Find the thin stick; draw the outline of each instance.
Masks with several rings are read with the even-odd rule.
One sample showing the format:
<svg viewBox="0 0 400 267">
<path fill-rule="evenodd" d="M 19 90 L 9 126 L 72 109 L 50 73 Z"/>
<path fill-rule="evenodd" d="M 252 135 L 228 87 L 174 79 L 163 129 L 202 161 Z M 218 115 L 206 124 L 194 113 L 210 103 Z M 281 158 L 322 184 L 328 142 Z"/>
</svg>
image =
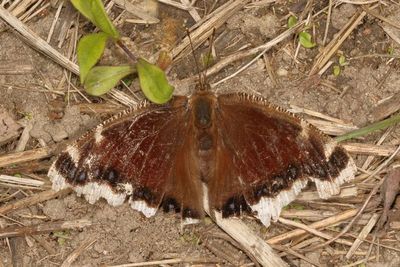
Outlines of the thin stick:
<svg viewBox="0 0 400 267">
<path fill-rule="evenodd" d="M 0 230 L 0 238 L 13 237 L 21 236 L 38 234 L 43 233 L 68 229 L 81 229 L 88 226 L 92 225 L 91 221 L 84 219 L 69 221 L 57 222 L 52 222 L 41 224 L 30 226 L 14 226 L 5 228 Z"/>
<path fill-rule="evenodd" d="M 392 155 L 396 149 L 396 147 L 391 145 L 379 145 L 359 143 L 347 143 L 342 145 L 349 153 L 358 154 L 369 155 L 380 156 L 384 156 L 386 157 Z M 400 156 L 400 155 L 396 155 L 395 158 L 399 158 Z"/>
<path fill-rule="evenodd" d="M 218 72 L 233 62 L 259 53 L 263 51 L 265 52 L 267 51 L 276 45 L 285 40 L 293 34 L 302 24 L 301 22 L 293 27 L 285 31 L 270 41 L 264 44 L 257 47 L 253 48 L 233 54 L 222 59 L 217 63 L 208 69 L 206 73 L 207 76 L 211 75 Z"/>
<path fill-rule="evenodd" d="M 336 215 L 308 225 L 309 228 L 317 229 L 319 228 L 323 228 L 337 223 L 348 219 L 356 215 L 357 213 L 357 209 L 353 209 L 342 212 Z M 266 242 L 270 244 L 277 244 L 282 242 L 302 235 L 308 232 L 302 229 L 297 229 L 282 234 L 269 239 Z"/>
<path fill-rule="evenodd" d="M 126 264 L 116 265 L 111 265 L 107 267 L 132 267 L 143 266 L 162 265 L 164 266 L 168 264 L 189 263 L 211 263 L 216 261 L 205 260 L 207 259 L 195 258 L 191 258 L 187 257 L 189 258 L 181 258 L 169 259 L 153 261 Z"/>
<path fill-rule="evenodd" d="M 191 33 L 191 37 L 193 40 L 193 45 L 195 49 L 212 34 L 214 28 L 218 28 L 224 24 L 226 20 L 234 14 L 244 6 L 250 0 L 232 0 L 227 2 L 210 14 L 203 18 L 198 22 L 190 29 Z M 181 41 L 181 43 L 174 47 L 171 53 L 175 61 L 179 58 L 187 55 L 190 44 L 188 36 Z"/>
<path fill-rule="evenodd" d="M 371 217 L 369 221 L 361 231 L 351 247 L 345 257 L 348 259 L 350 259 L 361 244 L 363 241 L 368 235 L 372 229 L 375 225 L 379 218 L 379 214 L 374 213 Z"/>
<path fill-rule="evenodd" d="M 55 15 L 51 26 L 50 28 L 46 42 L 49 43 L 50 43 L 55 27 L 60 15 L 62 7 L 63 7 L 64 3 L 64 1 L 62 1 L 60 2 Z"/>
<path fill-rule="evenodd" d="M 327 19 L 325 31 L 322 43 L 323 47 L 325 45 L 329 29 L 331 17 L 332 4 L 332 0 L 329 0 L 329 4 L 328 9 Z"/>
<path fill-rule="evenodd" d="M 11 165 L 29 161 L 41 159 L 48 157 L 52 155 L 52 151 L 53 150 L 48 147 L 42 147 L 44 148 L 39 148 L 26 151 L 23 152 L 11 153 L 4 155 L 0 156 L 0 167 L 3 167 Z"/>
<path fill-rule="evenodd" d="M 77 75 L 79 75 L 79 69 L 78 65 L 74 63 L 51 46 L 44 40 L 40 38 L 37 34 L 30 30 L 28 27 L 2 7 L 0 5 L 0 18 L 6 22 L 18 32 L 20 33 L 25 41 L 35 49 L 41 53 L 51 58 L 53 61 Z M 131 98 L 123 92 L 120 91 L 117 93 L 114 92 L 117 91 L 113 89 L 109 91 L 110 94 L 114 93 L 113 97 L 125 105 L 124 99 Z M 121 99 L 117 97 L 121 95 Z"/>
<path fill-rule="evenodd" d="M 7 11 L 7 10 L 0 6 L 0 17 L 6 22 L 13 28 L 22 35 L 29 45 L 30 45 L 34 48 L 40 52 L 48 56 L 53 60 L 65 68 L 78 75 L 79 75 L 79 69 L 77 65 L 72 62 L 66 57 L 60 53 L 52 47 L 45 41 L 32 31 L 23 23 L 14 16 Z"/>
<path fill-rule="evenodd" d="M 215 216 L 210 217 L 215 221 L 217 225 L 234 239 L 246 250 L 257 259 L 258 262 L 263 266 L 288 266 L 280 257 L 276 255 L 272 248 L 263 240 L 257 235 L 253 233 L 251 229 L 246 226 L 241 220 L 233 218 L 222 218 L 221 213 L 215 211 L 214 214 Z"/>
<path fill-rule="evenodd" d="M 216 82 L 210 85 L 211 87 L 212 88 L 234 77 L 238 74 L 240 73 L 256 62 L 256 61 L 266 53 L 269 48 L 267 48 L 262 51 L 255 57 L 243 66 L 238 69 L 238 70 L 231 74 Z"/>
<path fill-rule="evenodd" d="M 335 53 L 350 34 L 358 25 L 361 20 L 368 14 L 364 11 L 363 12 L 354 14 L 354 15 L 349 21 L 343 29 L 336 35 L 337 37 L 332 40 L 323 50 L 316 58 L 316 61 L 309 74 L 310 76 L 315 74 L 319 72 L 320 68 L 324 66 L 330 59 L 334 53 Z"/>
<path fill-rule="evenodd" d="M 13 186 L 17 186 L 19 185 L 24 186 L 28 186 L 36 188 L 40 188 L 44 186 L 45 183 L 43 181 L 39 181 L 34 179 L 25 178 L 13 176 L 5 175 L 0 174 L 0 182 L 12 185 Z"/>
<path fill-rule="evenodd" d="M 327 239 L 331 239 L 332 237 L 331 235 L 324 233 L 308 226 L 304 224 L 293 221 L 279 217 L 278 221 L 284 224 L 294 226 L 294 227 L 302 229 L 316 236 L 323 237 L 321 238 Z M 346 240 L 341 239 L 337 239 L 336 242 L 345 245 L 350 246 L 353 244 L 352 243 Z"/>
<path fill-rule="evenodd" d="M 46 191 L 40 193 L 34 194 L 31 196 L 16 201 L 12 203 L 7 204 L 0 207 L 0 214 L 5 214 L 11 211 L 12 211 L 34 205 L 41 202 L 58 197 L 59 196 L 65 195 L 71 192 L 71 188 L 67 188 L 56 192 L 52 190 Z"/>
<path fill-rule="evenodd" d="M 287 110 L 293 113 L 302 113 L 315 117 L 329 121 L 340 124 L 346 124 L 351 125 L 342 120 L 319 112 L 301 107 L 294 105 L 290 104 L 290 109 Z"/>
<path fill-rule="evenodd" d="M 276 249 L 280 250 L 287 253 L 288 254 L 290 254 L 307 262 L 314 266 L 321 267 L 321 265 L 315 262 L 301 254 L 289 247 L 285 246 L 277 245 L 272 246 Z"/>
<path fill-rule="evenodd" d="M 95 240 L 97 239 L 89 238 L 84 242 L 71 253 L 63 262 L 61 266 L 62 267 L 67 267 L 72 266 L 72 263 L 86 250 L 97 241 Z"/>
</svg>

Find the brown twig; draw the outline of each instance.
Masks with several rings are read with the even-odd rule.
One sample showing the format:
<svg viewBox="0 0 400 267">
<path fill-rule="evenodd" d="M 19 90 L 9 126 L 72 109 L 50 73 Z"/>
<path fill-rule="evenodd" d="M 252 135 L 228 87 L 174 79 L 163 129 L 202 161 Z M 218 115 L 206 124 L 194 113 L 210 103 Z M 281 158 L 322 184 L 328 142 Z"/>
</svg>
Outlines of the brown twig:
<svg viewBox="0 0 400 267">
<path fill-rule="evenodd" d="M 61 266 L 62 267 L 67 267 L 71 266 L 74 261 L 86 250 L 97 241 L 95 240 L 97 239 L 89 238 L 86 240 L 69 255 L 63 262 Z"/>
<path fill-rule="evenodd" d="M 16 201 L 12 203 L 7 204 L 0 207 L 0 214 L 5 214 L 11 211 L 12 211 L 34 205 L 41 202 L 58 197 L 64 195 L 69 194 L 72 190 L 69 188 L 56 192 L 52 190 L 46 191 L 40 193 L 34 194 L 31 196 Z"/>
<path fill-rule="evenodd" d="M 229 218 L 223 219 L 221 213 L 214 211 L 214 216 L 210 217 L 215 221 L 217 225 L 234 239 L 246 250 L 255 257 L 258 262 L 263 266 L 274 266 L 278 267 L 283 266 L 288 266 L 280 257 L 276 255 L 272 248 L 263 240 L 258 236 L 253 233 L 243 222 L 237 219 L 233 218 Z M 210 211 L 205 211 L 208 213 Z"/>
<path fill-rule="evenodd" d="M 356 215 L 357 213 L 357 209 L 352 209 L 340 213 L 336 215 L 314 223 L 313 223 L 307 226 L 314 229 L 323 228 L 329 226 L 348 219 Z M 308 232 L 302 229 L 297 229 L 282 234 L 269 239 L 266 242 L 270 244 L 277 244 L 282 242 L 302 235 Z"/>
<path fill-rule="evenodd" d="M 0 230 L 0 238 L 12 237 L 30 235 L 43 233 L 62 230 L 67 229 L 80 229 L 91 225 L 92 223 L 91 221 L 84 219 L 79 220 L 68 221 L 56 222 L 52 222 L 41 224 L 30 226 L 14 226 L 5 228 Z"/>
<path fill-rule="evenodd" d="M 320 53 L 316 58 L 315 62 L 309 74 L 310 76 L 318 73 L 320 69 L 324 66 L 347 38 L 354 29 L 358 26 L 360 21 L 368 14 L 364 11 L 362 12 L 358 12 L 355 14 L 349 20 L 345 27 L 338 33 L 336 35 L 337 37 L 332 40 Z"/>
<path fill-rule="evenodd" d="M 3 167 L 12 165 L 24 162 L 41 159 L 48 157 L 52 155 L 52 149 L 49 147 L 42 147 L 44 148 L 39 148 L 21 152 L 14 153 L 10 153 L 5 155 L 0 156 L 0 167 Z"/>
<path fill-rule="evenodd" d="M 185 258 L 179 258 L 160 260 L 143 262 L 135 263 L 124 264 L 120 265 L 116 265 L 108 266 L 109 267 L 135 267 L 140 266 L 138 267 L 145 266 L 154 266 L 158 265 L 165 266 L 168 264 L 190 263 L 217 263 L 218 261 L 208 259 L 196 258 L 192 258 L 189 257 Z"/>
<path fill-rule="evenodd" d="M 355 251 L 356 251 L 363 241 L 363 239 L 365 239 L 377 222 L 379 218 L 379 214 L 374 213 L 368 222 L 359 234 L 357 238 L 349 250 L 345 257 L 348 259 L 350 259 L 353 255 Z"/>
</svg>

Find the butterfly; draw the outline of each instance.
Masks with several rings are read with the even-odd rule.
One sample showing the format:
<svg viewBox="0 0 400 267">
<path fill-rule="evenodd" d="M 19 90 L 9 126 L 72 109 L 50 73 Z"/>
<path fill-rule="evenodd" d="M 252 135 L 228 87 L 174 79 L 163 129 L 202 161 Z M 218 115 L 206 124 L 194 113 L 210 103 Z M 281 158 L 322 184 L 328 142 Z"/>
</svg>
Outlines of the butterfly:
<svg viewBox="0 0 400 267">
<path fill-rule="evenodd" d="M 225 217 L 247 214 L 255 216 L 267 227 L 272 219 L 277 220 L 283 207 L 291 202 L 310 181 L 314 182 L 321 198 L 327 198 L 339 192 L 341 184 L 354 178 L 356 168 L 352 159 L 342 146 L 303 120 L 271 104 L 264 98 L 244 93 L 216 94 L 204 88 L 188 96 L 174 96 L 167 104 L 157 105 L 144 101 L 132 108 L 105 121 L 70 145 L 57 156 L 48 173 L 55 191 L 70 187 L 92 204 L 103 197 L 112 206 L 123 204 L 127 199 L 133 209 L 141 212 L 147 217 L 151 217 L 160 209 L 180 213 L 187 223 L 193 223 L 203 218 L 205 210 L 219 212 Z"/>
</svg>

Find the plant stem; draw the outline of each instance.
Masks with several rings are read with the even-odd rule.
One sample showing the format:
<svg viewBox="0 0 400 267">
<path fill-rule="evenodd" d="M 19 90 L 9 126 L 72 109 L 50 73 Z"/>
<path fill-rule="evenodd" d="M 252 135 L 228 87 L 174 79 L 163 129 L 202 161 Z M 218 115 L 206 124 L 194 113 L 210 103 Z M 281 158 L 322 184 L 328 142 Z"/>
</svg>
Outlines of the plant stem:
<svg viewBox="0 0 400 267">
<path fill-rule="evenodd" d="M 336 141 L 339 142 L 350 139 L 366 135 L 372 132 L 377 130 L 381 130 L 389 127 L 395 124 L 400 122 L 400 114 L 398 114 L 392 117 L 372 124 L 367 126 L 351 132 L 335 138 Z"/>
<path fill-rule="evenodd" d="M 137 59 L 135 55 L 133 55 L 133 54 L 126 46 L 121 40 L 118 40 L 116 43 L 127 55 L 132 62 L 135 63 L 137 62 Z"/>
</svg>

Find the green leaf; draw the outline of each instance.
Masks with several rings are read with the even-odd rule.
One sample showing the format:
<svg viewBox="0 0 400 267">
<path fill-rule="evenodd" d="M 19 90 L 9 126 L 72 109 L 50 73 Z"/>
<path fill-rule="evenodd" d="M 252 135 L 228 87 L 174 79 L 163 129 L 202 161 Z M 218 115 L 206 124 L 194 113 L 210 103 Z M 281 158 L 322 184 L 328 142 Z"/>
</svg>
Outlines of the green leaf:
<svg viewBox="0 0 400 267">
<path fill-rule="evenodd" d="M 121 79 L 130 74 L 134 72 L 135 70 L 133 66 L 128 65 L 126 66 L 100 66 L 92 68 L 87 75 L 84 84 L 84 86 L 88 94 L 92 95 L 97 96 L 104 94 L 114 87 Z"/>
<path fill-rule="evenodd" d="M 333 75 L 335 76 L 339 76 L 341 72 L 340 66 L 336 65 L 334 66 L 333 67 Z"/>
<path fill-rule="evenodd" d="M 140 84 L 141 88 L 147 99 L 155 103 L 160 104 L 166 103 L 171 97 L 174 89 L 168 82 L 166 78 L 165 74 L 160 68 L 155 65 L 149 63 L 143 59 L 140 58 L 137 63 L 136 66 L 138 72 Z"/>
<path fill-rule="evenodd" d="M 381 130 L 385 129 L 400 122 L 400 114 L 397 114 L 387 119 L 383 120 L 353 131 L 345 134 L 341 136 L 338 136 L 334 139 L 338 142 L 367 135 L 368 134 L 374 131 Z"/>
<path fill-rule="evenodd" d="M 99 33 L 90 34 L 81 38 L 78 44 L 77 50 L 77 54 L 80 71 L 80 80 L 83 85 L 87 74 L 90 70 L 98 61 L 102 55 L 108 38 L 108 34 L 101 32 Z"/>
<path fill-rule="evenodd" d="M 72 5 L 83 15 L 92 22 L 94 22 L 94 20 L 91 8 L 91 4 L 92 0 L 71 0 Z"/>
<path fill-rule="evenodd" d="M 346 59 L 344 55 L 341 55 L 340 54 L 339 59 L 338 61 L 340 66 L 345 66 L 347 62 L 346 63 Z"/>
<path fill-rule="evenodd" d="M 115 28 L 108 16 L 104 8 L 104 6 L 101 0 L 91 0 L 91 10 L 93 15 L 93 19 L 94 19 L 93 23 L 103 31 L 111 36 L 115 39 L 119 39 L 120 37 L 118 32 Z"/>
<path fill-rule="evenodd" d="M 290 16 L 287 23 L 287 26 L 289 29 L 295 26 L 298 20 L 297 19 L 295 16 Z"/>
<path fill-rule="evenodd" d="M 387 49 L 387 53 L 391 56 L 395 55 L 394 54 L 394 47 L 390 47 Z"/>
<path fill-rule="evenodd" d="M 302 46 L 306 48 L 312 48 L 316 46 L 316 43 L 312 42 L 312 38 L 311 34 L 308 33 L 304 31 L 303 31 L 299 33 L 299 41 Z"/>
<path fill-rule="evenodd" d="M 89 20 L 100 29 L 115 39 L 119 39 L 120 37 L 118 32 L 115 28 L 108 16 L 104 8 L 104 6 L 101 0 L 71 0 L 71 2 L 76 9 L 81 13 Z"/>
</svg>

